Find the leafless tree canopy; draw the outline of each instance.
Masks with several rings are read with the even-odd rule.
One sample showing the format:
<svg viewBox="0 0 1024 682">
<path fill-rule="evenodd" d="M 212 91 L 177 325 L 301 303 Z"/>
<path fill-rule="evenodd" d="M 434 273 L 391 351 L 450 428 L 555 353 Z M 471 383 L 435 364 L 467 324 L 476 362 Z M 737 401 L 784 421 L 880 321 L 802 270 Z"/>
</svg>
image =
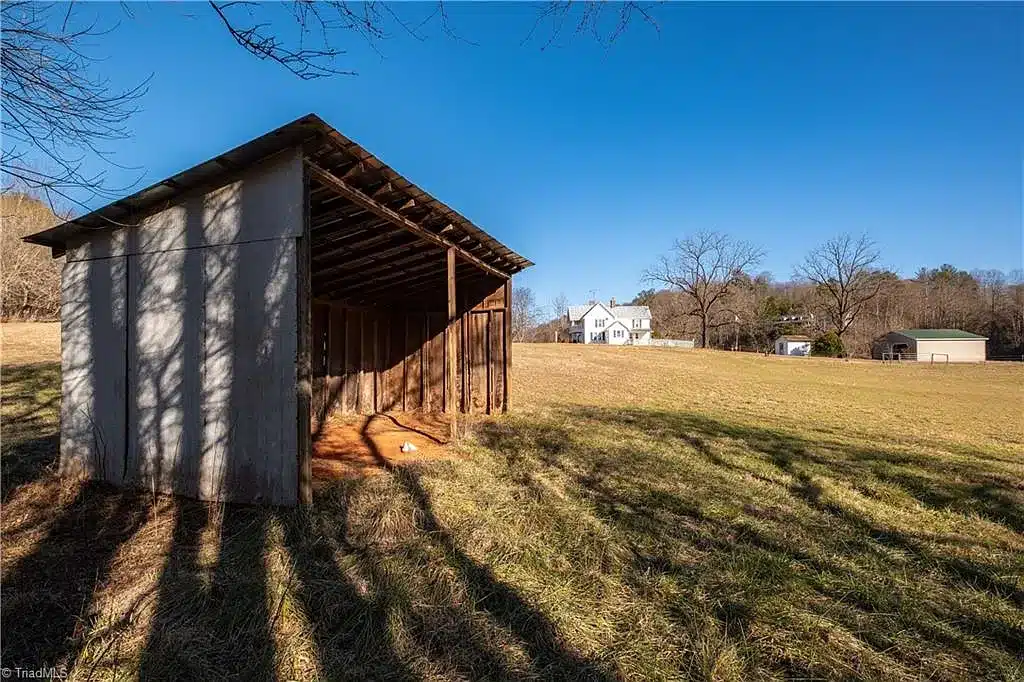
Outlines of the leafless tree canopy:
<svg viewBox="0 0 1024 682">
<path fill-rule="evenodd" d="M 527 287 L 513 286 L 512 290 L 511 313 L 511 334 L 513 342 L 520 342 L 529 340 L 533 330 L 537 324 L 539 317 L 535 296 L 532 290 Z"/>
<path fill-rule="evenodd" d="M 821 299 L 821 305 L 829 317 L 840 339 L 854 323 L 866 304 L 878 295 L 884 282 L 878 270 L 880 255 L 873 242 L 865 235 L 855 238 L 849 235 L 842 235 L 828 241 L 811 251 L 796 271 L 796 276 L 814 284 Z"/>
<path fill-rule="evenodd" d="M 0 194 L 0 298 L 3 319 L 56 319 L 59 314 L 61 261 L 50 258 L 48 250 L 22 242 L 21 237 L 53 226 L 59 220 L 45 203 L 19 191 Z"/>
<path fill-rule="evenodd" d="M 58 198 L 75 201 L 73 191 L 85 188 L 95 193 L 114 190 L 105 187 L 103 173 L 91 173 L 84 170 L 87 161 L 105 157 L 104 143 L 128 136 L 126 122 L 136 110 L 137 101 L 145 93 L 145 83 L 128 90 L 113 89 L 108 80 L 96 74 L 95 46 L 112 27 L 101 27 L 95 23 L 80 23 L 75 5 L 15 1 L 0 3 L 0 64 L 2 68 L 2 104 L 4 139 L 0 163 L 5 189 L 16 187 L 42 193 L 54 204 Z"/>
<path fill-rule="evenodd" d="M 11 0 L 0 4 L 2 24 L 2 106 L 5 137 L 0 171 L 5 189 L 17 188 L 46 196 L 53 206 L 69 202 L 84 206 L 97 195 L 110 200 L 128 189 L 107 187 L 103 171 L 89 171 L 111 162 L 105 143 L 129 136 L 128 123 L 146 89 L 146 82 L 125 90 L 111 87 L 96 49 L 109 32 L 127 29 L 123 24 L 104 26 L 85 17 L 89 5 Z M 378 2 L 352 3 L 345 1 L 271 3 L 209 0 L 197 17 L 218 22 L 238 45 L 256 58 L 275 63 L 303 80 L 355 73 L 345 63 L 345 46 L 353 40 L 369 42 L 373 47 L 398 33 L 420 40 L 427 25 L 437 23 L 445 36 L 465 41 L 451 25 L 445 3 L 437 2 L 429 16 L 414 23 L 400 16 L 401 5 Z M 611 43 L 637 19 L 657 28 L 648 8 L 639 2 L 612 3 L 588 1 L 584 2 L 551 2 L 540 6 L 533 28 L 524 25 L 524 35 L 546 47 L 569 33 Z M 123 5 L 126 23 L 132 20 L 130 5 Z"/>
<path fill-rule="evenodd" d="M 553 298 L 551 303 L 552 313 L 555 318 L 563 318 L 568 314 L 568 310 L 570 303 L 568 297 L 562 292 L 561 292 Z"/>
<path fill-rule="evenodd" d="M 729 292 L 746 277 L 746 272 L 759 264 L 763 257 L 763 251 L 751 243 L 734 239 L 725 234 L 709 231 L 701 231 L 694 235 L 677 241 L 669 254 L 661 257 L 655 266 L 645 272 L 644 280 L 685 294 L 687 299 L 684 314 L 698 319 L 700 326 L 700 346 L 707 347 L 709 329 L 733 322 L 734 318 L 716 319 L 716 315 Z"/>
</svg>

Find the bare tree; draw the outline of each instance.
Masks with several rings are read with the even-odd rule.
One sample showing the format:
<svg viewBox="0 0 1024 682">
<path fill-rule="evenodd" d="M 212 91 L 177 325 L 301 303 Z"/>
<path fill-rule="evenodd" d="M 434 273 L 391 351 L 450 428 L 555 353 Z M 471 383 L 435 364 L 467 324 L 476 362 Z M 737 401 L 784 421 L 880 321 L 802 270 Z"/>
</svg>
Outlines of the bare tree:
<svg viewBox="0 0 1024 682">
<path fill-rule="evenodd" d="M 136 112 L 136 101 L 145 93 L 145 83 L 126 90 L 112 88 L 107 80 L 94 74 L 98 58 L 90 53 L 90 42 L 101 37 L 113 27 L 101 28 L 94 22 L 80 23 L 73 4 L 63 5 L 16 1 L 0 3 L 0 65 L 2 69 L 2 108 L 5 138 L 0 160 L 4 189 L 17 187 L 44 195 L 54 207 L 59 198 L 78 202 L 72 191 L 84 188 L 96 194 L 105 191 L 103 173 L 88 173 L 83 169 L 90 158 L 104 158 L 103 143 L 127 137 L 126 121 Z"/>
<path fill-rule="evenodd" d="M 536 300 L 533 292 L 530 288 L 513 286 L 511 306 L 511 327 L 512 341 L 517 342 L 527 341 L 537 323 L 538 315 Z"/>
<path fill-rule="evenodd" d="M 715 321 L 714 314 L 728 293 L 739 283 L 746 280 L 746 271 L 759 264 L 763 257 L 763 250 L 748 242 L 734 239 L 726 234 L 710 231 L 701 231 L 683 240 L 677 240 L 671 252 L 661 257 L 656 265 L 644 273 L 644 279 L 684 293 L 689 300 L 685 315 L 698 318 L 700 326 L 700 347 L 707 347 L 709 329 L 734 323 L 735 315 L 729 315 L 727 320 Z"/>
<path fill-rule="evenodd" d="M 102 58 L 93 52 L 91 43 L 120 28 L 119 24 L 103 27 L 85 15 L 92 9 L 80 3 L 42 3 L 20 0 L 0 2 L 3 125 L 6 136 L 0 161 L 3 188 L 25 190 L 45 196 L 53 206 L 70 201 L 83 207 L 98 195 L 110 199 L 128 189 L 107 187 L 105 173 L 86 170 L 112 164 L 105 143 L 130 136 L 127 125 L 146 89 L 146 81 L 128 89 L 115 89 L 100 72 Z M 376 2 L 351 3 L 344 0 L 317 2 L 301 1 L 278 3 L 209 0 L 201 12 L 189 15 L 218 22 L 239 46 L 258 59 L 275 63 L 304 80 L 355 73 L 342 64 L 346 41 L 363 40 L 374 46 L 392 36 L 392 28 L 420 40 L 426 25 L 437 22 L 446 36 L 461 39 L 452 28 L 444 2 L 437 2 L 429 16 L 414 23 L 400 16 L 396 4 Z M 552 2 L 541 5 L 527 40 L 539 40 L 543 49 L 567 34 L 592 36 L 603 43 L 611 43 L 636 19 L 657 28 L 648 9 L 639 2 L 609 3 L 589 0 L 585 2 Z M 133 18 L 130 5 L 121 4 L 127 18 Z"/>
<path fill-rule="evenodd" d="M 831 321 L 837 336 L 841 339 L 854 323 L 868 302 L 878 295 L 885 281 L 878 268 L 880 255 L 873 242 L 865 235 L 855 238 L 849 235 L 841 235 L 826 242 L 809 253 L 802 264 L 795 268 L 795 275 L 814 285 L 822 307 Z"/>
<path fill-rule="evenodd" d="M 62 259 L 52 259 L 48 251 L 21 241 L 22 236 L 51 227 L 60 220 L 42 201 L 20 192 L 5 192 L 0 195 L 0 313 L 6 319 L 53 319 L 58 317 L 60 308 L 60 283 Z"/>
<path fill-rule="evenodd" d="M 569 300 L 563 291 L 561 292 L 552 299 L 551 306 L 554 317 L 560 320 L 568 315 Z"/>
</svg>

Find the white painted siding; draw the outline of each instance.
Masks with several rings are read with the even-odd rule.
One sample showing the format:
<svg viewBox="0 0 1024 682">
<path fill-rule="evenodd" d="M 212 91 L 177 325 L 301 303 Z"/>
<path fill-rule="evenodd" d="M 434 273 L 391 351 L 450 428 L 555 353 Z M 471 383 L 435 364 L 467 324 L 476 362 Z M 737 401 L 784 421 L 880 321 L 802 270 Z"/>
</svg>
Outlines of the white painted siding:
<svg viewBox="0 0 1024 682">
<path fill-rule="evenodd" d="M 778 339 L 776 343 L 776 355 L 801 356 L 809 356 L 811 352 L 811 341 L 795 341 Z"/>
<path fill-rule="evenodd" d="M 615 318 L 602 305 L 597 305 L 587 312 L 582 319 L 583 333 L 584 343 L 608 343 L 606 331 Z"/>
<path fill-rule="evenodd" d="M 67 340 L 63 360 L 62 468 L 75 466 L 97 478 L 96 465 L 78 466 L 86 459 L 105 461 L 107 480 L 207 499 L 290 505 L 296 503 L 298 416 L 296 389 L 297 324 L 297 239 L 303 228 L 303 172 L 300 152 L 294 150 L 247 170 L 240 178 L 208 192 L 188 195 L 175 205 L 142 219 L 139 225 L 96 236 L 69 249 L 63 280 L 65 298 L 61 316 Z M 122 310 L 118 321 L 102 313 L 112 302 Z M 102 435 L 103 458 L 96 453 Z"/>
<path fill-rule="evenodd" d="M 603 305 L 599 304 L 594 306 L 584 314 L 580 322 L 580 326 L 582 330 L 582 343 L 597 343 L 617 345 L 623 345 L 629 343 L 639 345 L 649 345 L 651 336 L 650 327 L 650 319 L 642 318 L 638 319 L 638 326 L 634 327 L 633 319 L 623 318 L 617 318 Z M 615 321 L 621 322 L 626 327 L 626 336 L 617 338 L 606 333 Z M 641 332 L 641 338 L 632 340 L 631 334 Z M 603 327 L 599 322 L 603 320 Z"/>
<path fill-rule="evenodd" d="M 917 358 L 919 362 L 931 362 L 934 358 L 934 362 L 945 362 L 948 355 L 948 362 L 953 363 L 965 362 L 966 363 L 986 361 L 986 341 L 981 339 L 943 340 L 931 340 L 919 339 L 917 343 Z"/>
<path fill-rule="evenodd" d="M 126 344 L 126 258 L 119 257 L 65 263 L 62 273 L 61 292 L 61 321 L 62 388 L 60 445 L 62 474 L 118 482 L 122 480 L 125 464 Z"/>
</svg>

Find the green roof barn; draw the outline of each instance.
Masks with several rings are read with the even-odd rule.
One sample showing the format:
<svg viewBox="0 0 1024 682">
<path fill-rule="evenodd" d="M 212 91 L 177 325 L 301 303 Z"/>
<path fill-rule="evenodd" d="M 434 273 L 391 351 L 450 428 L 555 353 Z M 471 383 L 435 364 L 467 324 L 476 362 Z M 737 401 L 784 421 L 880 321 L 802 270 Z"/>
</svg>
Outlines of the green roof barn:
<svg viewBox="0 0 1024 682">
<path fill-rule="evenodd" d="M 874 344 L 873 355 L 876 359 L 889 360 L 930 362 L 982 362 L 986 360 L 986 345 L 987 337 L 956 329 L 905 329 L 890 332 Z"/>
</svg>

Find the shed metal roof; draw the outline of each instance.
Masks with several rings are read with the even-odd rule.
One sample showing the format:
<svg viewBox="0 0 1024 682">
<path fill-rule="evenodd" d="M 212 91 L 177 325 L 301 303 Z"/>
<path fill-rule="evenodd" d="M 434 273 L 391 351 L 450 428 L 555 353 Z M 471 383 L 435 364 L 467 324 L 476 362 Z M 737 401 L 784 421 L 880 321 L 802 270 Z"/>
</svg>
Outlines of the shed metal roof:
<svg viewBox="0 0 1024 682">
<path fill-rule="evenodd" d="M 511 275 L 534 264 L 511 250 L 463 216 L 417 187 L 362 147 L 340 133 L 315 114 L 309 114 L 222 154 L 82 216 L 23 238 L 27 242 L 50 247 L 56 256 L 62 255 L 69 243 L 87 234 L 133 226 L 133 221 L 151 212 L 173 204 L 180 196 L 198 188 L 211 186 L 221 177 L 234 173 L 283 150 L 310 143 L 326 142 L 340 152 L 380 174 L 393 185 L 394 191 L 404 193 L 411 200 L 430 207 L 434 213 L 446 216 L 454 232 L 449 231 L 446 236 L 459 244 L 498 270 Z"/>
<path fill-rule="evenodd" d="M 894 332 L 916 340 L 987 340 L 987 337 L 956 329 L 904 329 L 902 330 L 897 330 Z"/>
</svg>

